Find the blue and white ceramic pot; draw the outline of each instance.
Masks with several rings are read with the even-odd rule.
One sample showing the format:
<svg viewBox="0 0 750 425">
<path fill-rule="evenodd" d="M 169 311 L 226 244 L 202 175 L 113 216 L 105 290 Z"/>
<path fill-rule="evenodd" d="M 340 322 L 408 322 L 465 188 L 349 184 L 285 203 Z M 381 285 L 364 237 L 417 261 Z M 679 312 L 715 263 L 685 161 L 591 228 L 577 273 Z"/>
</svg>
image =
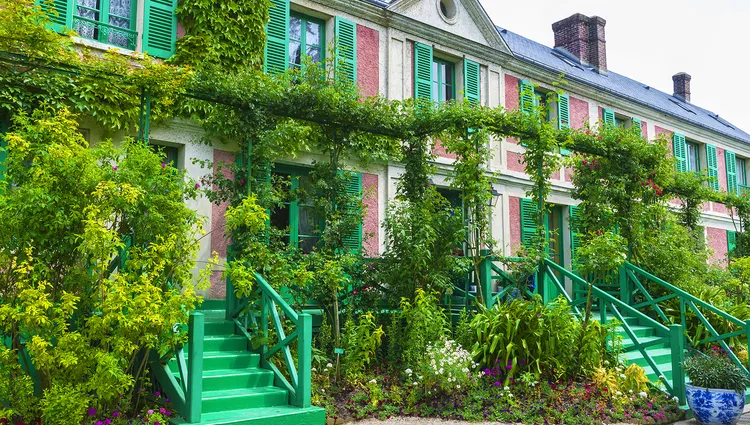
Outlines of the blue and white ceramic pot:
<svg viewBox="0 0 750 425">
<path fill-rule="evenodd" d="M 701 423 L 705 425 L 735 425 L 742 413 L 745 403 L 745 396 L 732 390 L 720 389 L 709 389 L 697 387 L 687 383 L 686 388 L 686 396 L 688 404 L 696 419 Z"/>
</svg>

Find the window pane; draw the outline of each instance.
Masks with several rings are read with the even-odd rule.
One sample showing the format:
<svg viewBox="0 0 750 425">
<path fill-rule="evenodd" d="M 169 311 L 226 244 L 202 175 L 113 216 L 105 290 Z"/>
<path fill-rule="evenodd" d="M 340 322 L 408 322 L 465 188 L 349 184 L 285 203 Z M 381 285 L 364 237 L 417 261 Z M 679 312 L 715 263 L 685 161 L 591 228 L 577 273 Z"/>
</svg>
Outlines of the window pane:
<svg viewBox="0 0 750 425">
<path fill-rule="evenodd" d="M 444 83 L 452 86 L 454 82 L 453 69 L 453 67 L 446 64 L 441 64 L 444 78 L 443 76 Z"/>
<path fill-rule="evenodd" d="M 305 54 L 311 58 L 312 62 L 317 63 L 321 62 L 321 49 L 317 47 L 308 46 L 307 49 L 307 53 Z"/>
<path fill-rule="evenodd" d="M 295 67 L 300 66 L 301 62 L 301 48 L 300 43 L 296 41 L 291 41 L 289 47 L 289 58 L 290 66 Z"/>
<path fill-rule="evenodd" d="M 320 38 L 320 24 L 312 22 L 307 21 L 306 24 L 307 33 L 306 36 L 306 44 L 309 46 L 319 46 L 322 44 Z"/>
<path fill-rule="evenodd" d="M 98 0 L 77 0 L 76 15 L 90 20 L 97 21 L 99 20 L 99 9 L 100 5 Z M 82 38 L 95 39 L 98 35 L 96 24 L 92 22 L 84 20 L 75 20 L 74 29 Z"/>
<path fill-rule="evenodd" d="M 442 97 L 443 101 L 448 101 L 453 99 L 452 87 L 448 85 L 443 85 L 442 88 Z"/>
<path fill-rule="evenodd" d="M 308 253 L 312 252 L 313 248 L 317 243 L 319 238 L 315 237 L 311 237 L 313 238 L 300 238 L 299 243 L 299 247 L 302 251 L 304 253 Z"/>
<path fill-rule="evenodd" d="M 318 230 L 317 221 L 314 216 L 312 207 L 306 206 L 299 206 L 299 221 L 298 234 L 301 236 L 312 236 L 316 235 Z"/>
<path fill-rule="evenodd" d="M 689 171 L 698 171 L 699 169 L 697 162 L 698 162 L 697 151 L 697 146 L 691 143 L 687 143 L 688 157 L 688 163 Z"/>
<path fill-rule="evenodd" d="M 302 20 L 299 18 L 291 16 L 290 19 L 289 35 L 291 40 L 295 40 L 300 41 L 301 39 L 301 34 Z"/>
<path fill-rule="evenodd" d="M 271 226 L 277 229 L 283 230 L 288 232 L 290 224 L 290 208 L 289 204 L 282 204 L 273 210 L 270 218 Z"/>
<path fill-rule="evenodd" d="M 110 0 L 110 11 L 109 24 L 113 27 L 128 29 L 130 29 L 131 23 L 130 15 L 131 13 L 131 0 Z M 125 48 L 135 48 L 134 43 L 130 43 L 130 34 L 126 32 L 110 28 L 107 38 L 109 43 L 118 46 Z"/>
<path fill-rule="evenodd" d="M 433 62 L 432 67 L 432 73 L 433 81 L 438 83 L 440 82 L 439 75 L 439 66 L 437 62 Z"/>
</svg>

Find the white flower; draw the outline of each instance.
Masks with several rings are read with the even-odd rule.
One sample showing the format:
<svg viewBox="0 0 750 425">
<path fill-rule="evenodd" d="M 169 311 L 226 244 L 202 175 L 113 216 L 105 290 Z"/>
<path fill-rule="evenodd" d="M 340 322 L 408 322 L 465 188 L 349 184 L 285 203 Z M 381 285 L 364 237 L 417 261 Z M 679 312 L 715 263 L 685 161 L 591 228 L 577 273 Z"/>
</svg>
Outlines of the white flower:
<svg viewBox="0 0 750 425">
<path fill-rule="evenodd" d="M 405 371 L 405 372 L 407 375 L 411 375 L 412 374 L 412 370 L 409 368 L 408 367 Z"/>
<path fill-rule="evenodd" d="M 329 369 L 327 368 L 322 371 L 325 373 L 327 373 Z"/>
<path fill-rule="evenodd" d="M 326 368 L 331 368 L 333 367 L 332 363 L 329 362 L 326 366 Z"/>
<path fill-rule="evenodd" d="M 623 374 L 621 374 L 619 375 L 621 379 L 626 379 L 626 376 Z"/>
<path fill-rule="evenodd" d="M 457 385 L 456 388 L 459 389 L 461 388 L 461 385 Z"/>
<path fill-rule="evenodd" d="M 415 380 L 413 383 L 414 386 L 417 386 L 418 384 Z"/>
<path fill-rule="evenodd" d="M 639 395 L 640 397 L 645 398 L 649 395 L 645 392 L 640 392 Z"/>
<path fill-rule="evenodd" d="M 629 389 L 629 393 L 632 394 L 633 392 L 632 388 L 630 391 Z"/>
<path fill-rule="evenodd" d="M 322 387 L 321 392 L 325 393 L 325 388 L 324 390 Z"/>
<path fill-rule="evenodd" d="M 375 384 L 377 383 L 375 379 L 373 379 L 368 382 L 371 384 Z"/>
<path fill-rule="evenodd" d="M 509 391 L 509 387 L 507 386 L 505 386 L 503 390 L 505 391 Z"/>
<path fill-rule="evenodd" d="M 609 365 L 609 361 L 608 360 L 604 360 L 603 364 L 606 366 L 607 365 Z"/>
<path fill-rule="evenodd" d="M 311 371 L 313 372 L 317 372 L 317 369 L 316 368 L 312 368 Z"/>
<path fill-rule="evenodd" d="M 673 400 L 675 403 L 679 403 L 679 399 L 676 395 L 674 398 L 673 396 Z"/>
<path fill-rule="evenodd" d="M 622 394 L 622 392 L 618 391 L 616 393 L 617 396 L 621 396 Z"/>
<path fill-rule="evenodd" d="M 512 398 L 513 396 L 513 394 L 512 393 L 508 393 L 508 397 Z"/>
</svg>

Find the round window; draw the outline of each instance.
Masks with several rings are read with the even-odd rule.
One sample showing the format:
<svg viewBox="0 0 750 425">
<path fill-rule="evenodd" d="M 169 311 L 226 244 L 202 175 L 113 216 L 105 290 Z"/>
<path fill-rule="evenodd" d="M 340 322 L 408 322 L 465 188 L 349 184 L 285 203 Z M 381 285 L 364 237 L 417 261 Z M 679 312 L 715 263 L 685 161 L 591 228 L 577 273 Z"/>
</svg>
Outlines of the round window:
<svg viewBox="0 0 750 425">
<path fill-rule="evenodd" d="M 437 0 L 438 7 L 441 17 L 447 22 L 452 24 L 456 22 L 457 14 L 457 9 L 454 0 Z"/>
</svg>

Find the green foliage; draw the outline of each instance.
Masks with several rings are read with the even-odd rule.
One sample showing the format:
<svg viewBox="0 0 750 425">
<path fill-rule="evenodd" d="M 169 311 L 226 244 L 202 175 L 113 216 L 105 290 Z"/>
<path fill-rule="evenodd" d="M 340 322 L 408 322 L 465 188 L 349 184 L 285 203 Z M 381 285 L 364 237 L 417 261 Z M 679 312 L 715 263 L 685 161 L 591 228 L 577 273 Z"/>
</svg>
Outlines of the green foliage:
<svg viewBox="0 0 750 425">
<path fill-rule="evenodd" d="M 472 350 L 473 359 L 483 368 L 492 368 L 499 365 L 501 377 L 505 385 L 525 372 L 530 371 L 538 376 L 553 379 L 567 378 L 592 373 L 592 367 L 597 367 L 610 357 L 606 341 L 609 330 L 606 326 L 591 326 L 584 331 L 581 323 L 573 318 L 571 311 L 563 297 L 546 307 L 538 298 L 533 300 L 515 300 L 509 303 L 498 304 L 491 310 L 485 309 L 475 316 L 471 324 L 478 338 Z M 579 347 L 577 351 L 571 347 Z"/>
<path fill-rule="evenodd" d="M 42 417 L 45 423 L 52 425 L 68 425 L 81 423 L 91 400 L 86 391 L 74 385 L 64 385 L 60 383 L 55 383 L 52 387 L 45 390 L 43 399 L 41 403 Z"/>
<path fill-rule="evenodd" d="M 418 364 L 417 370 L 419 382 L 423 387 L 431 390 L 448 392 L 454 390 L 468 387 L 472 383 L 471 371 L 475 369 L 477 365 L 472 361 L 471 354 L 455 341 L 442 337 L 441 339 L 428 345 L 426 354 Z M 407 370 L 407 375 L 411 371 Z"/>
<path fill-rule="evenodd" d="M 400 319 L 404 325 L 402 334 L 398 341 L 391 340 L 390 344 L 398 343 L 400 348 L 402 364 L 408 367 L 416 367 L 423 358 L 428 346 L 436 341 L 440 341 L 447 333 L 449 328 L 448 319 L 442 309 L 437 306 L 437 299 L 435 293 L 429 293 L 421 289 L 417 289 L 414 301 L 404 298 L 401 303 L 401 310 Z"/>
<path fill-rule="evenodd" d="M 10 352 L 2 356 L 0 368 L 10 372 L 9 392 L 24 394 L 27 376 L 36 377 L 42 395 L 41 406 L 49 417 L 66 405 L 69 412 L 77 416 L 77 404 L 65 401 L 72 398 L 85 404 L 94 399 L 102 406 L 112 405 L 123 398 L 130 399 L 144 376 L 144 359 L 150 349 L 163 356 L 186 339 L 183 332 L 174 332 L 174 325 L 187 322 L 187 316 L 199 301 L 195 290 L 207 287 L 210 266 L 200 271 L 195 285 L 193 273 L 199 244 L 194 234 L 201 232 L 202 219 L 184 203 L 197 195 L 192 183 L 171 167 L 162 166 L 161 157 L 144 144 L 125 140 L 118 149 L 105 142 L 90 149 L 78 131 L 77 118 L 65 110 L 39 109 L 32 116 L 17 115 L 12 132 L 8 134 L 7 182 L 0 182 L 0 217 L 5 229 L 0 236 L 0 269 L 8 271 L 0 276 L 3 303 L 0 307 L 0 331 Z M 21 370 L 13 367 L 21 353 Z M 45 223 L 36 227 L 27 223 Z"/>
<path fill-rule="evenodd" d="M 269 18 L 268 10 L 270 5 L 269 0 L 242 0 L 226 3 L 207 0 L 186 0 L 179 3 L 176 13 L 185 31 L 185 35 L 178 40 L 175 54 L 170 60 L 175 63 L 191 65 L 197 67 L 215 67 L 229 72 L 249 67 L 261 67 L 266 37 L 265 26 Z"/>
<path fill-rule="evenodd" d="M 750 380 L 744 371 L 731 362 L 728 357 L 716 354 L 709 356 L 699 354 L 686 358 L 683 364 L 686 374 L 691 381 L 691 384 L 698 387 L 713 389 L 724 389 L 733 390 L 739 393 L 743 393 L 748 385 L 750 385 Z"/>
<path fill-rule="evenodd" d="M 377 325 L 375 317 L 372 312 L 366 312 L 359 317 L 358 323 L 348 322 L 345 327 L 346 331 L 346 347 L 344 361 L 346 369 L 346 373 L 349 378 L 355 378 L 361 375 L 364 371 L 366 366 L 370 364 L 374 358 L 377 350 L 382 341 L 384 333 L 382 326 Z"/>
<path fill-rule="evenodd" d="M 625 262 L 627 246 L 624 238 L 610 231 L 606 231 L 595 234 L 591 234 L 576 252 L 576 269 L 578 273 L 588 276 L 589 275 L 600 277 L 600 278 L 618 270 L 621 265 Z"/>
<path fill-rule="evenodd" d="M 459 319 L 454 329 L 454 340 L 463 347 L 472 348 L 476 342 L 476 336 L 471 327 L 471 323 L 472 317 L 467 309 L 462 309 L 459 315 Z"/>
</svg>

